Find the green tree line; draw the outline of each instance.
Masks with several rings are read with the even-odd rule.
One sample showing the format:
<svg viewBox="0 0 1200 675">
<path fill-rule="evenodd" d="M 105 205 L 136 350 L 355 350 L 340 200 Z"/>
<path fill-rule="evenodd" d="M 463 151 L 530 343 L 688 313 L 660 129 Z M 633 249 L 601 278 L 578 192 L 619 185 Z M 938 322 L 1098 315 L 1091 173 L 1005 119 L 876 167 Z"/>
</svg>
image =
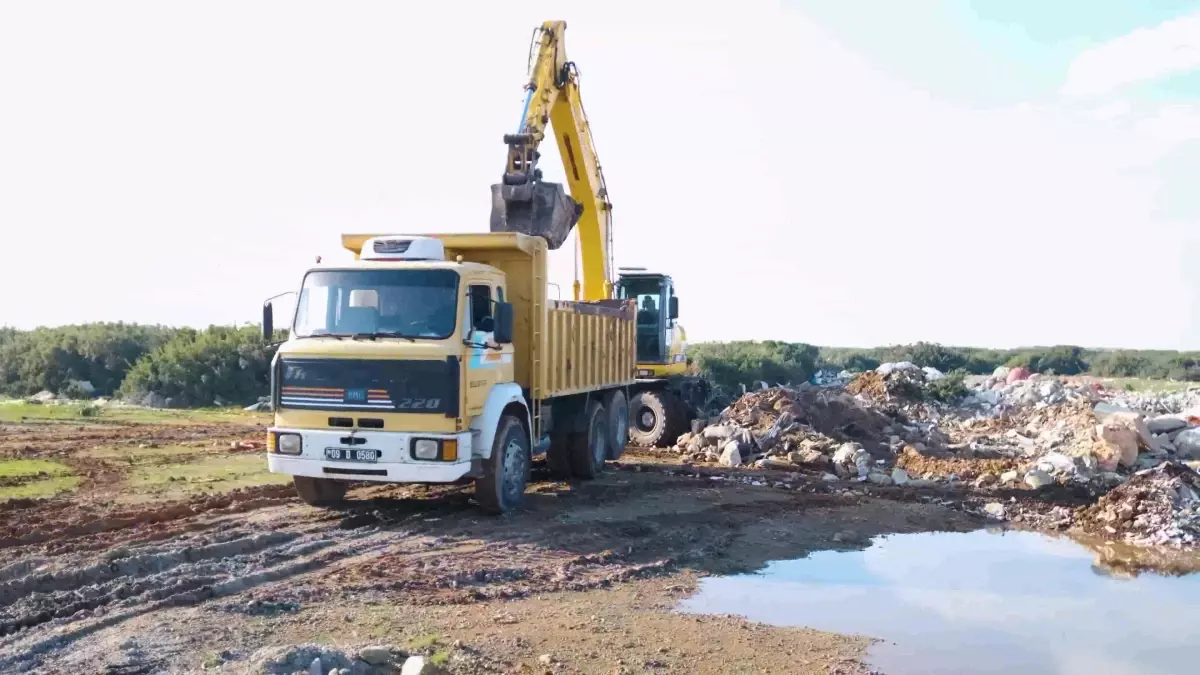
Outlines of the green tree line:
<svg viewBox="0 0 1200 675">
<path fill-rule="evenodd" d="M 262 341 L 258 326 L 212 326 L 203 330 L 119 323 L 73 325 L 24 331 L 0 327 L 0 394 L 21 398 L 45 390 L 72 396 L 86 395 L 75 383 L 89 382 L 97 396 L 118 396 L 140 401 L 152 393 L 180 407 L 251 403 L 268 393 L 270 360 L 275 349 Z M 1001 365 L 1026 367 L 1034 371 L 1069 375 L 1085 373 L 1105 377 L 1136 377 L 1200 381 L 1200 352 L 1089 349 L 1065 345 L 1004 350 L 946 346 L 927 342 L 871 348 L 837 348 L 779 341 L 740 341 L 693 344 L 689 349 L 694 368 L 731 392 L 743 384 L 807 381 L 818 369 L 863 371 L 889 361 L 910 361 L 920 366 L 933 366 L 946 373 L 958 370 L 985 375 Z"/>
<path fill-rule="evenodd" d="M 932 366 L 946 373 L 959 370 L 974 374 L 991 374 L 998 366 L 1025 367 L 1035 372 L 1065 375 L 1088 374 L 1101 377 L 1135 377 L 1192 381 L 1200 381 L 1200 352 L 1184 352 L 1163 350 L 1119 350 L 1091 349 L 1066 345 L 1016 348 L 1006 350 L 948 346 L 927 342 L 871 348 L 815 347 L 807 344 L 772 341 L 736 341 L 720 343 L 700 343 L 688 347 L 695 369 L 707 375 L 720 386 L 731 387 L 759 380 L 771 382 L 802 382 L 819 369 L 848 370 L 858 372 L 875 368 L 886 362 L 909 361 L 921 367 Z"/>
<path fill-rule="evenodd" d="M 249 404 L 268 392 L 270 361 L 274 350 L 262 341 L 259 327 L 212 326 L 204 330 L 119 323 L 93 323 L 23 331 L 0 328 L 0 394 L 15 397 L 27 396 L 44 390 L 69 396 L 119 396 L 139 402 L 151 393 L 178 406 L 209 406 L 218 401 L 229 404 Z M 90 392 L 80 386 L 86 382 L 93 387 Z"/>
</svg>

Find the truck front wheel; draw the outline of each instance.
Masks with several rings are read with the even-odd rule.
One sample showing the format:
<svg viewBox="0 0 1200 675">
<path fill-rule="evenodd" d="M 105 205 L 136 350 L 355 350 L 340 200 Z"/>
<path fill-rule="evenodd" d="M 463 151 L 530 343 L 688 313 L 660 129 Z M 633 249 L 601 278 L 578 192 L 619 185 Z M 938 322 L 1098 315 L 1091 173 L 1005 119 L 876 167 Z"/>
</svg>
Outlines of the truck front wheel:
<svg viewBox="0 0 1200 675">
<path fill-rule="evenodd" d="M 510 415 L 505 415 L 500 418 L 490 458 L 484 461 L 484 474 L 475 480 L 475 496 L 481 507 L 488 513 L 499 514 L 509 512 L 520 505 L 528 481 L 530 466 L 530 444 L 528 435 L 519 419 Z"/>
<path fill-rule="evenodd" d="M 345 482 L 329 479 L 316 478 L 303 476 L 293 476 L 293 480 L 298 496 L 307 504 L 315 506 L 330 506 L 335 505 L 343 501 L 348 487 Z"/>
</svg>

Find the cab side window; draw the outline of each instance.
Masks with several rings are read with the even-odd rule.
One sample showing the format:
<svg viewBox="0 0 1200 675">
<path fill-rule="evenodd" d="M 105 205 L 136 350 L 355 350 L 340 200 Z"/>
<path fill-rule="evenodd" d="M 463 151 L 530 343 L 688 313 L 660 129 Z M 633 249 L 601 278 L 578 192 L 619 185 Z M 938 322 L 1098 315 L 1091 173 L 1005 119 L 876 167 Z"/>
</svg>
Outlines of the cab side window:
<svg viewBox="0 0 1200 675">
<path fill-rule="evenodd" d="M 492 315 L 491 287 L 483 284 L 476 284 L 469 287 L 468 291 L 471 315 L 471 330 L 489 333 L 494 330 L 494 319 Z"/>
</svg>

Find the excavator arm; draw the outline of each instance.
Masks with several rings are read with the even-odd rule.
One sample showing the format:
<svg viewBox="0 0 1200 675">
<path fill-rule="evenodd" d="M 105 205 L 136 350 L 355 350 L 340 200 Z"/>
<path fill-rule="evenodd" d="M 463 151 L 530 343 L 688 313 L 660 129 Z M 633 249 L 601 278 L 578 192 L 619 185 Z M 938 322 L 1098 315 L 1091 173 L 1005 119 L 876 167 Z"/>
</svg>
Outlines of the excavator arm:
<svg viewBox="0 0 1200 675">
<path fill-rule="evenodd" d="M 611 298 L 613 285 L 611 206 L 579 91 L 579 75 L 574 63 L 567 59 L 564 38 L 566 22 L 549 20 L 535 31 L 531 52 L 535 50 L 521 123 L 517 133 L 504 136 L 508 148 L 507 161 L 501 183 L 492 186 L 491 231 L 518 232 L 544 237 L 552 250 L 561 247 L 573 227 L 578 227 L 580 261 L 582 270 L 582 290 L 576 280 L 575 298 L 590 301 Z M 570 196 L 566 194 L 563 185 L 544 181 L 538 165 L 539 147 L 549 128 L 553 131 L 564 167 Z"/>
</svg>

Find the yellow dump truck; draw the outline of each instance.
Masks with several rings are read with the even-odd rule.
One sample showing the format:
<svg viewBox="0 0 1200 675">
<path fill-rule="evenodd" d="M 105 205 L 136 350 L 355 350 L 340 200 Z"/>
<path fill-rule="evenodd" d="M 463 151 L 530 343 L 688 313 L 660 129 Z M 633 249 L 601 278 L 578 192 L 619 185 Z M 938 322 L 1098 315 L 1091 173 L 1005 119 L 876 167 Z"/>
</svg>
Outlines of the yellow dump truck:
<svg viewBox="0 0 1200 675">
<path fill-rule="evenodd" d="M 343 499 L 349 482 L 450 483 L 474 481 L 476 501 L 488 512 L 506 512 L 521 503 L 533 457 L 546 452 L 551 471 L 584 479 L 596 477 L 607 459 L 618 458 L 628 437 L 628 389 L 636 380 L 636 308 L 627 301 L 563 302 L 547 297 L 547 243 L 544 238 L 517 233 L 343 236 L 343 246 L 355 254 L 353 263 L 319 265 L 305 273 L 286 341 L 279 346 L 272 367 L 273 423 L 268 432 L 269 470 L 292 475 L 300 498 L 313 505 L 333 505 Z M 263 336 L 274 336 L 273 306 L 269 300 L 263 310 Z"/>
</svg>

